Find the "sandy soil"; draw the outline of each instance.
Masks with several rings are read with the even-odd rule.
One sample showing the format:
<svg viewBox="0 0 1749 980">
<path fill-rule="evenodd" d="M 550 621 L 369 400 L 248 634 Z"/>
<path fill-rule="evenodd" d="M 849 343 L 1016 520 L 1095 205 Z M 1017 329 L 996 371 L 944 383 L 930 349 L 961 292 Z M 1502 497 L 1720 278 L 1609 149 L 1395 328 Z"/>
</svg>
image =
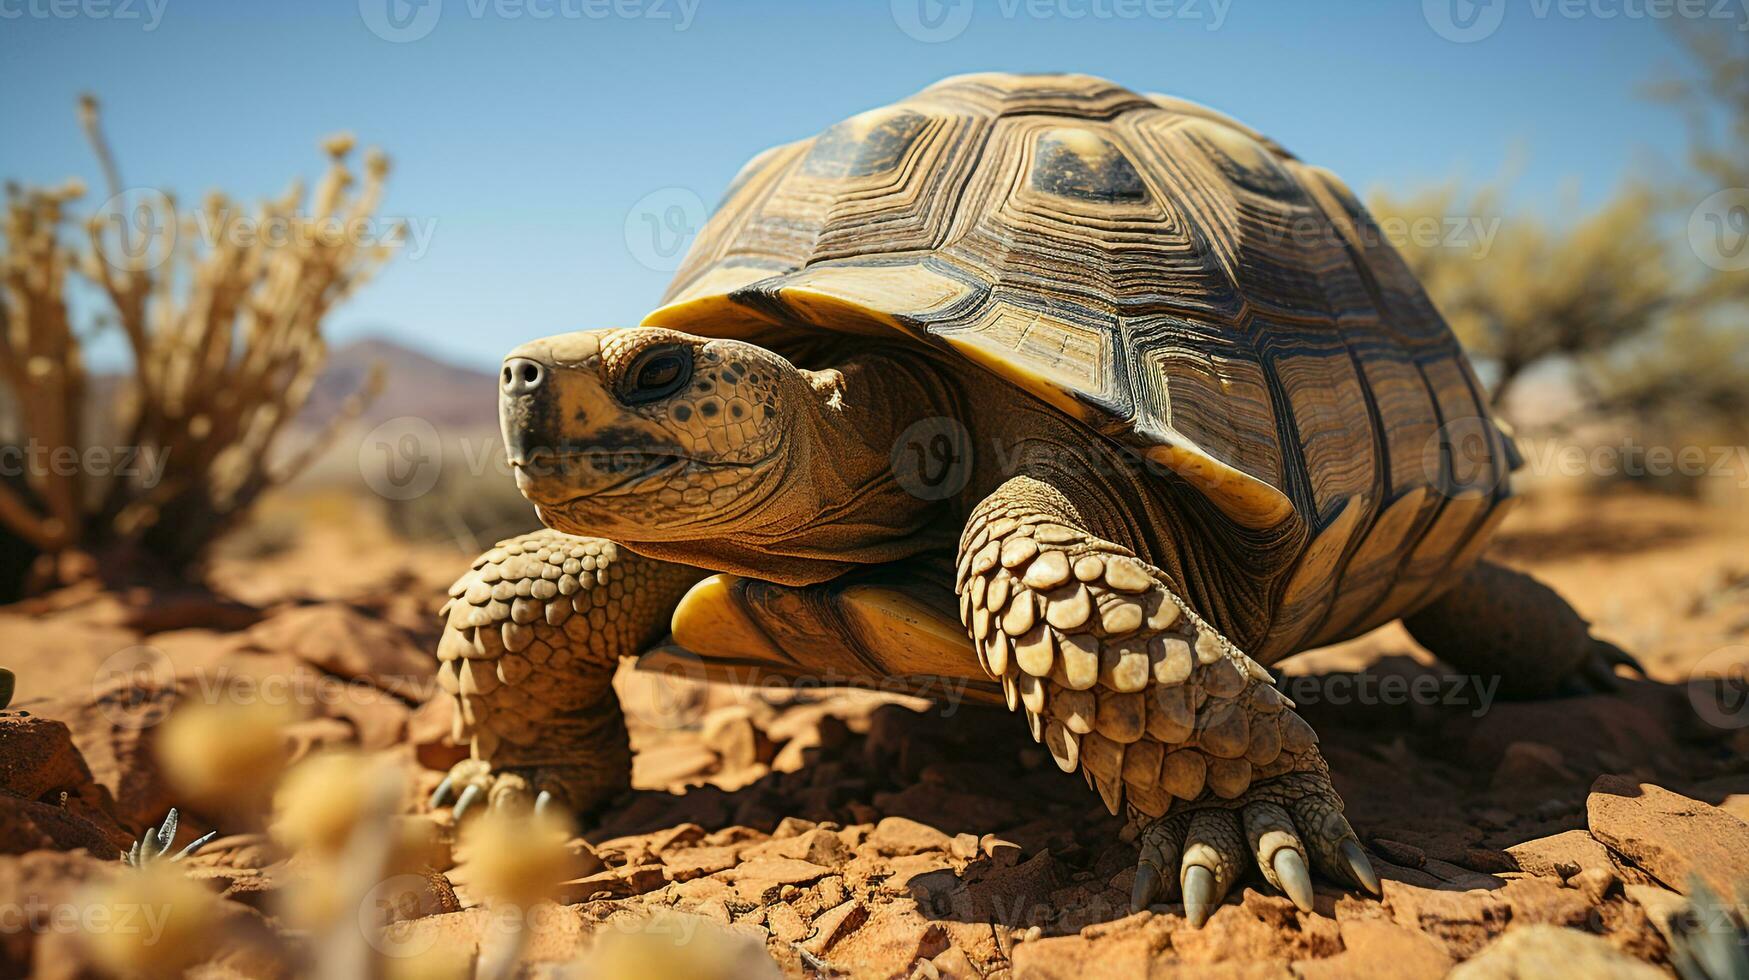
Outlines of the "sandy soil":
<svg viewBox="0 0 1749 980">
<path fill-rule="evenodd" d="M 1650 670 L 1612 694 L 1508 704 L 1468 678 L 1451 678 L 1396 627 L 1288 662 L 1282 684 L 1319 732 L 1339 788 L 1385 882 L 1381 901 L 1319 883 L 1314 914 L 1303 914 L 1255 878 L 1244 881 L 1203 930 L 1190 929 L 1176 905 L 1128 913 L 1134 850 L 1082 781 L 1060 773 L 1006 712 L 860 692 L 729 688 L 623 669 L 618 681 L 633 735 L 635 791 L 590 820 L 575 848 L 591 872 L 568 883 L 524 955 L 532 960 L 569 961 L 628 931 L 679 937 L 697 922 L 768 954 L 786 976 L 1059 977 L 1221 975 L 1442 976 L 1455 966 L 1485 977 L 1542 967 L 1623 976 L 1668 974 L 1689 947 L 1672 938 L 1741 901 L 1749 887 L 1749 697 L 1749 521 L 1671 499 L 1619 494 L 1609 498 L 1534 500 L 1514 516 L 1494 555 L 1542 575 Z M 177 803 L 151 752 L 156 724 L 179 702 L 244 690 L 294 703 L 308 717 L 287 729 L 297 754 L 350 745 L 393 759 L 408 776 L 408 813 L 463 753 L 448 743 L 448 698 L 430 700 L 437 605 L 466 558 L 453 550 L 415 549 L 365 526 L 307 528 L 294 550 L 261 559 L 220 561 L 212 577 L 223 598 L 76 587 L 0 611 L 5 665 L 19 674 L 18 717 L 0 719 L 0 904 L 62 894 L 113 873 L 115 853 Z M 188 864 L 241 917 L 271 932 L 286 867 L 240 814 L 185 809 L 182 841 L 212 827 L 228 834 Z M 466 949 L 488 940 L 491 922 L 469 893 L 467 866 L 440 860 L 399 935 Z M 0 975 L 88 976 L 89 956 L 78 935 L 44 926 L 0 931 Z M 214 966 L 251 976 L 290 968 L 214 953 Z M 717 975 L 756 975 L 758 965 L 717 952 Z M 420 817 L 449 833 L 448 811 Z"/>
</svg>

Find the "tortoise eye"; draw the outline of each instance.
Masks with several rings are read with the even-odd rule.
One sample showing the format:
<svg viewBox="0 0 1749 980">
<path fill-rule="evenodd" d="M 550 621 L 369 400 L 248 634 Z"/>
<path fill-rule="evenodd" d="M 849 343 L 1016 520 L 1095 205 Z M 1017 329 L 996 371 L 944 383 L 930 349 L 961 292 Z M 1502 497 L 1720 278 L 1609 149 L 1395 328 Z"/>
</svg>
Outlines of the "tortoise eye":
<svg viewBox="0 0 1749 980">
<path fill-rule="evenodd" d="M 622 402 L 631 405 L 649 404 L 672 395 L 686 386 L 692 374 L 692 357 L 689 349 L 679 345 L 656 345 L 640 353 L 623 376 L 620 395 Z"/>
</svg>

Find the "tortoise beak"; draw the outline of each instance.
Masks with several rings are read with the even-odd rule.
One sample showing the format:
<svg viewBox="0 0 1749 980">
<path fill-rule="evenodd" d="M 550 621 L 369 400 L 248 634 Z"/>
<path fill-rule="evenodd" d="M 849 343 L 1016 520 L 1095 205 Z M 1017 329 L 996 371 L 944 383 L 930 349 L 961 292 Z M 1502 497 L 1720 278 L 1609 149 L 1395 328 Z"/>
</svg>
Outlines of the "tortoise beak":
<svg viewBox="0 0 1749 980">
<path fill-rule="evenodd" d="M 550 506 L 605 491 L 617 491 L 646 470 L 676 462 L 680 451 L 659 425 L 638 416 L 615 398 L 602 378 L 600 353 L 602 341 L 612 330 L 565 334 L 533 341 L 516 348 L 506 357 L 499 375 L 499 409 L 502 438 L 520 491 L 535 504 Z"/>
<path fill-rule="evenodd" d="M 504 359 L 499 378 L 499 413 L 502 436 L 510 464 L 518 470 L 565 451 L 566 433 L 585 425 L 593 407 L 598 418 L 604 406 L 585 404 L 606 399 L 591 361 L 600 353 L 599 335 L 595 332 L 581 332 L 534 340 L 515 349 Z"/>
</svg>

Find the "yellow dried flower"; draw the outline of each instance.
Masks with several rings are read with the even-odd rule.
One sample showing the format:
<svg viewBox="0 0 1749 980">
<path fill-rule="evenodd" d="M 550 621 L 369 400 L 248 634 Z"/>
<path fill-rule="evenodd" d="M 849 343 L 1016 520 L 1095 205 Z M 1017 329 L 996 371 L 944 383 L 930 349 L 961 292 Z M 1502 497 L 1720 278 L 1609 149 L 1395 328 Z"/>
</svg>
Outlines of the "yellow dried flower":
<svg viewBox="0 0 1749 980">
<path fill-rule="evenodd" d="M 391 787 L 398 796 L 401 779 L 399 772 L 389 765 L 348 752 L 330 752 L 312 756 L 289 771 L 274 797 L 274 820 L 270 833 L 290 850 L 309 850 L 325 856 L 339 856 L 357 826 Z"/>
<path fill-rule="evenodd" d="M 217 899 L 206 887 L 187 878 L 174 864 L 156 863 L 117 875 L 112 881 L 89 890 L 79 904 L 84 911 L 80 931 L 95 960 L 111 975 L 156 978 L 181 977 L 187 967 L 204 959 L 210 953 L 219 922 Z"/>
<path fill-rule="evenodd" d="M 365 160 L 366 173 L 373 178 L 380 179 L 386 177 L 391 167 L 391 160 L 385 153 L 378 149 L 372 148 L 367 153 Z"/>
<path fill-rule="evenodd" d="M 288 752 L 282 729 L 294 720 L 292 711 L 285 706 L 224 704 L 193 704 L 175 711 L 158 732 L 156 750 L 167 777 L 183 796 L 202 808 L 256 807 L 266 803 L 287 762 Z"/>
<path fill-rule="evenodd" d="M 329 136 L 323 139 L 320 144 L 321 148 L 333 158 L 338 159 L 347 155 L 356 146 L 356 138 L 351 132 L 341 132 Z"/>
<path fill-rule="evenodd" d="M 579 860 L 567 846 L 569 830 L 565 819 L 553 813 L 525 814 L 495 808 L 464 824 L 456 851 L 457 863 L 465 865 L 467 881 L 480 897 L 522 907 L 547 899 L 560 883 L 574 877 Z"/>
</svg>

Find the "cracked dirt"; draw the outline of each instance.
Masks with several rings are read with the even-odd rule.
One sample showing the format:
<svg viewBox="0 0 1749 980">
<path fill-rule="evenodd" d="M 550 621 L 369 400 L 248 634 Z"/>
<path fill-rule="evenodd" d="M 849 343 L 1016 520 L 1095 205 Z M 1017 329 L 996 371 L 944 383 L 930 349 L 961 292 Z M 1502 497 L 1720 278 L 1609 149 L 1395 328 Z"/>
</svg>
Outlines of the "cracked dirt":
<svg viewBox="0 0 1749 980">
<path fill-rule="evenodd" d="M 1128 913 L 1135 851 L 1081 780 L 1060 773 L 1016 718 L 996 709 L 856 691 L 730 688 L 623 668 L 617 682 L 633 731 L 635 791 L 587 820 L 570 847 L 578 872 L 532 920 L 522 971 L 556 976 L 566 962 L 590 975 L 659 975 L 667 966 L 614 952 L 607 940 L 637 933 L 706 951 L 717 975 L 912 977 L 1368 976 L 1531 975 L 1539 968 L 1623 976 L 1670 974 L 1685 953 L 1674 937 L 1740 903 L 1749 878 L 1749 706 L 1741 682 L 1749 651 L 1749 523 L 1667 498 L 1617 496 L 1603 501 L 1532 500 L 1511 522 L 1495 556 L 1536 572 L 1569 596 L 1603 634 L 1643 658 L 1651 677 L 1622 680 L 1620 692 L 1534 702 L 1496 701 L 1485 678 L 1451 678 L 1395 627 L 1284 664 L 1282 684 L 1314 727 L 1383 883 L 1383 899 L 1364 898 L 1319 881 L 1312 915 L 1250 879 L 1197 931 L 1174 905 Z M 178 799 L 154 760 L 158 724 L 182 702 L 253 699 L 297 709 L 284 731 L 296 756 L 344 745 L 390 760 L 407 776 L 403 820 L 426 824 L 439 846 L 416 887 L 372 914 L 401 921 L 389 952 L 453 950 L 459 963 L 490 942 L 494 923 L 453 852 L 448 810 L 429 812 L 423 799 L 462 751 L 449 744 L 448 698 L 430 700 L 437 608 L 464 555 L 415 549 L 355 529 L 310 534 L 289 554 L 219 564 L 213 576 L 221 597 L 77 586 L 0 611 L 6 665 L 20 676 L 15 715 L 0 722 L 0 903 L 20 913 L 0 934 L 0 974 L 53 977 L 96 976 L 86 927 L 53 918 L 55 907 L 79 909 L 81 889 L 114 877 L 127 843 L 181 804 L 180 844 L 212 828 L 224 835 L 185 865 L 240 931 L 278 938 L 213 952 L 202 962 L 215 975 L 290 975 L 296 966 L 260 951 L 289 938 L 278 901 L 299 868 L 260 834 L 257 817 Z"/>
</svg>

